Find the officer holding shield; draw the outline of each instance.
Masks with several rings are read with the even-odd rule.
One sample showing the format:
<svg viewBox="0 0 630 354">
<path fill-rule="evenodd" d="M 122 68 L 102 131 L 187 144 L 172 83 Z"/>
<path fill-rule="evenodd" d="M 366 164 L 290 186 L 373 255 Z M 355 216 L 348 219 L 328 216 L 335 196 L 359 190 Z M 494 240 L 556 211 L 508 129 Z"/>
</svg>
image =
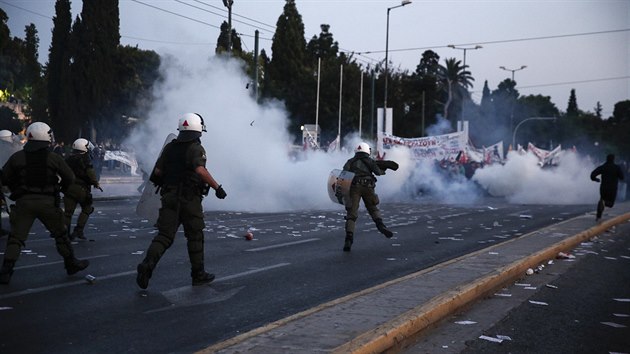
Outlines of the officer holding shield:
<svg viewBox="0 0 630 354">
<path fill-rule="evenodd" d="M 226 194 L 222 186 L 218 184 L 206 168 L 206 154 L 200 140 L 202 133 L 206 131 L 203 119 L 198 113 L 186 113 L 179 119 L 178 136 L 165 146 L 156 163 L 149 180 L 159 187 L 161 195 L 161 206 L 157 223 L 158 234 L 152 241 L 147 251 L 144 259 L 137 267 L 137 275 L 136 282 L 140 288 L 146 289 L 153 272 L 158 262 L 164 253 L 172 244 L 178 228 L 183 224 L 191 267 L 192 286 L 208 284 L 214 280 L 215 276 L 205 271 L 204 266 L 204 239 L 203 230 L 205 226 L 203 218 L 202 197 L 207 194 L 209 188 L 214 189 L 217 198 L 224 199 Z"/>
<path fill-rule="evenodd" d="M 345 252 L 349 252 L 353 243 L 353 239 L 355 228 L 355 223 L 358 217 L 358 210 L 360 201 L 363 200 L 365 206 L 369 214 L 375 223 L 379 231 L 384 234 L 387 238 L 391 238 L 393 234 L 384 224 L 378 207 L 379 199 L 375 191 L 375 187 L 376 179 L 373 175 L 382 175 L 386 172 L 370 157 L 371 151 L 370 145 L 362 141 L 355 149 L 355 155 L 345 163 L 343 170 L 354 173 L 354 177 L 350 188 L 349 195 L 345 197 L 344 204 L 346 209 L 345 226 L 346 235 L 343 250 Z"/>
</svg>

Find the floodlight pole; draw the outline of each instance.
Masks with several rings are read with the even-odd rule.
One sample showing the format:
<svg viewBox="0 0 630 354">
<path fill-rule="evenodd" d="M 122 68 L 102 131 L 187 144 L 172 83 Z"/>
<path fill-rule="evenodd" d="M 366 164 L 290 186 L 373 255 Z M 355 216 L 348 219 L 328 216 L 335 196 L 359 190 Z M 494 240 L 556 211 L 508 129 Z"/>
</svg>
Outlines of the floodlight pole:
<svg viewBox="0 0 630 354">
<path fill-rule="evenodd" d="M 473 47 L 460 47 L 450 44 L 452 45 L 448 45 L 448 47 L 454 49 L 463 50 L 463 70 L 466 71 L 466 54 L 467 50 L 475 50 L 483 48 L 481 45 L 476 45 Z M 462 132 L 464 129 L 464 122 L 465 102 L 463 97 L 462 100 L 462 106 L 460 115 L 461 126 Z"/>
<path fill-rule="evenodd" d="M 388 88 L 388 74 L 389 76 L 388 67 L 388 55 L 389 23 L 389 19 L 390 11 L 393 9 L 405 6 L 411 4 L 412 0 L 402 0 L 401 4 L 396 6 L 387 8 L 387 15 L 386 36 L 386 40 L 385 63 L 385 72 L 384 95 L 384 114 L 386 115 L 387 110 Z"/>
</svg>

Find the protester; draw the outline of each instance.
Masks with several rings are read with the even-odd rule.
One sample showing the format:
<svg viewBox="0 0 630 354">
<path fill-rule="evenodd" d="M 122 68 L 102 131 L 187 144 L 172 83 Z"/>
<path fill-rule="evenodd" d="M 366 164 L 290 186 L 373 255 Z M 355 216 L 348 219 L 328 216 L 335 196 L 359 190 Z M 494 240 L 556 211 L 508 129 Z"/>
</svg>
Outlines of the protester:
<svg viewBox="0 0 630 354">
<path fill-rule="evenodd" d="M 99 144 L 92 150 L 92 154 L 93 166 L 95 172 L 96 178 L 96 179 L 99 183 L 102 171 L 104 161 L 105 153 L 105 149 L 103 145 L 104 144 Z"/>
<path fill-rule="evenodd" d="M 81 207 L 81 211 L 78 217 L 77 223 L 73 231 L 69 236 L 70 240 L 74 240 L 75 238 L 86 239 L 84 232 L 85 226 L 90 215 L 94 212 L 93 203 L 93 199 L 91 191 L 92 186 L 102 191 L 96 176 L 89 153 L 92 145 L 87 139 L 79 138 L 74 141 L 72 145 L 72 153 L 66 160 L 76 177 L 74 181 L 64 193 L 64 204 L 65 224 L 70 233 L 72 217 L 78 203 Z"/>
<path fill-rule="evenodd" d="M 151 174 L 150 181 L 161 189 L 161 206 L 157 223 L 158 234 L 152 241 L 147 251 L 144 260 L 137 267 L 137 275 L 136 282 L 140 288 L 146 289 L 153 271 L 163 254 L 172 244 L 178 228 L 183 224 L 191 267 L 192 286 L 208 284 L 214 280 L 215 276 L 205 271 L 204 262 L 204 239 L 203 230 L 205 226 L 203 218 L 202 197 L 207 194 L 209 188 L 213 188 L 217 198 L 224 199 L 226 194 L 222 186 L 218 184 L 206 168 L 206 154 L 200 140 L 202 133 L 206 131 L 203 119 L 198 113 L 186 113 L 179 120 L 178 137 L 166 145 L 161 153 Z"/>
<path fill-rule="evenodd" d="M 65 149 L 64 142 L 62 141 L 54 145 L 53 152 L 55 153 L 62 157 L 65 157 L 66 152 Z"/>
<path fill-rule="evenodd" d="M 596 177 L 601 175 L 600 194 L 600 199 L 597 205 L 596 221 L 600 221 L 605 207 L 613 208 L 617 194 L 618 183 L 620 180 L 624 180 L 624 175 L 620 166 L 614 163 L 615 157 L 612 153 L 606 156 L 606 162 L 594 169 L 591 173 L 590 177 L 592 181 L 600 182 L 600 178 Z"/>
<path fill-rule="evenodd" d="M 63 258 L 66 271 L 68 275 L 74 274 L 88 267 L 89 261 L 75 258 L 73 248 L 67 236 L 63 215 L 60 205 L 60 188 L 66 188 L 74 181 L 74 174 L 62 157 L 47 150 L 53 140 L 51 128 L 46 124 L 41 122 L 35 122 L 28 127 L 26 133 L 28 141 L 22 150 L 15 153 L 11 156 L 2 169 L 2 183 L 8 186 L 11 192 L 10 199 L 15 201 L 11 211 L 10 221 L 11 229 L 8 238 L 2 266 L 0 270 L 0 284 L 8 284 L 14 271 L 14 266 L 26 241 L 27 237 L 35 219 L 39 220 L 48 230 L 55 240 L 57 251 Z"/>
<path fill-rule="evenodd" d="M 367 143 L 363 142 L 356 147 L 354 156 L 345 163 L 343 170 L 354 173 L 354 175 L 348 196 L 344 196 L 344 204 L 346 209 L 345 226 L 346 235 L 343 250 L 345 252 L 351 251 L 355 228 L 355 223 L 358 217 L 358 210 L 360 201 L 363 200 L 366 208 L 376 225 L 378 230 L 388 238 L 392 237 L 393 233 L 386 228 L 378 208 L 379 200 L 375 190 L 376 179 L 373 175 L 382 175 L 385 173 L 370 156 L 371 152 L 370 146 Z"/>
</svg>

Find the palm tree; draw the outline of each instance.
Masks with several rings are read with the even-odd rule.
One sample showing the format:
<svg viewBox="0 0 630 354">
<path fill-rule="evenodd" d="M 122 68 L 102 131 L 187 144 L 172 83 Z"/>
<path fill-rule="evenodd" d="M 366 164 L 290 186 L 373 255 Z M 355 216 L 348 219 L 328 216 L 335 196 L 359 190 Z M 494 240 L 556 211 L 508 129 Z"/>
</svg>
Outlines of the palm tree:
<svg viewBox="0 0 630 354">
<path fill-rule="evenodd" d="M 440 85 L 440 89 L 446 93 L 447 98 L 444 104 L 444 118 L 449 119 L 448 115 L 449 109 L 453 100 L 459 101 L 461 107 L 464 99 L 469 97 L 468 89 L 473 86 L 472 82 L 474 79 L 469 71 L 466 70 L 468 66 L 462 66 L 460 61 L 454 58 L 447 58 L 445 61 L 445 66 L 440 65 L 438 72 L 438 78 Z"/>
</svg>

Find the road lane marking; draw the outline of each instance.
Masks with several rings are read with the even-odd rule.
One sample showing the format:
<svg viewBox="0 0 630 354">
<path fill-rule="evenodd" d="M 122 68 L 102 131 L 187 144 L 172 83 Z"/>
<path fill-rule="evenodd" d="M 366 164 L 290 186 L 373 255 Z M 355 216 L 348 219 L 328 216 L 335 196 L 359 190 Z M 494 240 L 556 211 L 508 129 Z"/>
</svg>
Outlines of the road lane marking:
<svg viewBox="0 0 630 354">
<path fill-rule="evenodd" d="M 311 238 L 313 239 L 308 239 L 297 241 L 285 243 L 274 245 L 256 248 L 248 249 L 244 251 L 248 252 L 254 252 L 266 250 L 271 249 L 280 248 L 294 245 L 299 244 L 311 242 L 321 240 L 318 238 Z"/>
<path fill-rule="evenodd" d="M 54 261 L 52 262 L 40 263 L 36 264 L 20 266 L 13 268 L 16 270 L 33 268 L 51 265 L 54 265 L 63 263 L 63 261 Z M 90 257 L 84 258 L 81 259 L 93 259 L 105 257 L 109 257 L 109 255 L 98 255 Z"/>
<path fill-rule="evenodd" d="M 36 288 L 32 288 L 10 293 L 0 295 L 0 300 L 26 295 L 34 294 L 78 285 L 85 285 L 86 281 L 83 279 L 65 283 L 57 284 Z M 290 265 L 290 263 L 281 263 L 273 265 L 251 270 L 220 278 L 214 281 L 219 282 L 228 280 L 253 274 L 272 269 Z M 136 270 L 106 275 L 97 276 L 97 281 L 106 280 L 130 275 L 137 274 Z M 190 286 L 183 287 L 170 290 L 171 291 L 179 289 L 189 288 Z"/>
<path fill-rule="evenodd" d="M 28 295 L 53 290 L 69 287 L 77 285 L 82 285 L 86 284 L 86 280 L 83 279 L 79 280 L 66 283 L 58 284 L 36 288 L 26 289 L 21 291 L 0 295 L 0 300 L 16 297 L 24 295 Z M 101 276 L 96 277 L 98 281 L 103 280 L 110 279 L 133 274 L 137 274 L 137 270 L 124 272 Z"/>
</svg>

